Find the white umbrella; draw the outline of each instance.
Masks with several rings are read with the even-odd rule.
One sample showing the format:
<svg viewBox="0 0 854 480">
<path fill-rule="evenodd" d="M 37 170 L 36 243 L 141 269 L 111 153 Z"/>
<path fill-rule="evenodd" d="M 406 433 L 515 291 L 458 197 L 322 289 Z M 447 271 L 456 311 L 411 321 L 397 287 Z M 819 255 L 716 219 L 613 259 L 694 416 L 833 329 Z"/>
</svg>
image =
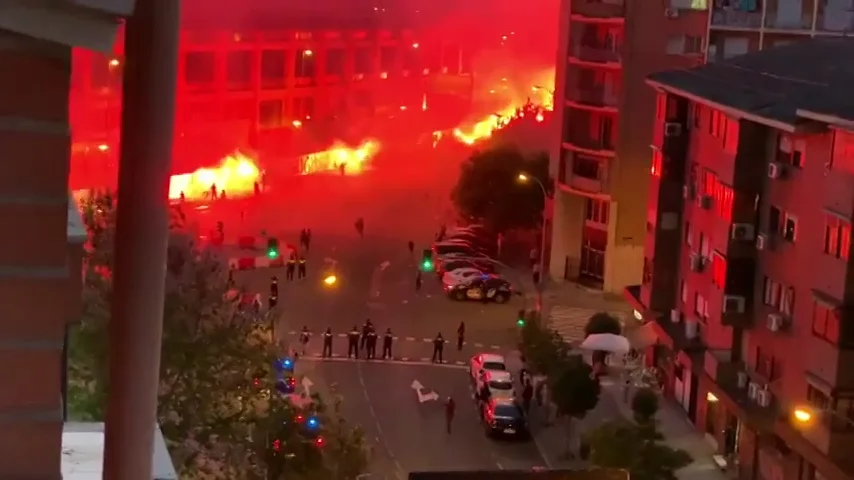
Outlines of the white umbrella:
<svg viewBox="0 0 854 480">
<path fill-rule="evenodd" d="M 628 339 L 620 335 L 608 334 L 591 334 L 581 343 L 580 348 L 588 350 L 599 351 L 603 351 L 613 353 L 627 353 L 631 348 Z"/>
</svg>

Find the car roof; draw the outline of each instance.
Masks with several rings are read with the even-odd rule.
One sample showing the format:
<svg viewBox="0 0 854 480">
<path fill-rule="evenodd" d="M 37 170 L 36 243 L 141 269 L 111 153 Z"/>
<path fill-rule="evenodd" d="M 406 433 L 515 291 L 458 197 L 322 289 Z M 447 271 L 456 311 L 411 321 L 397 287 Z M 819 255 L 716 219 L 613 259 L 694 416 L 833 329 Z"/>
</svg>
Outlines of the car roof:
<svg viewBox="0 0 854 480">
<path fill-rule="evenodd" d="M 485 363 L 489 362 L 492 363 L 506 363 L 504 356 L 497 354 L 485 353 L 479 355 L 481 363 Z"/>
<path fill-rule="evenodd" d="M 512 376 L 510 372 L 504 371 L 490 371 L 487 375 L 487 381 L 507 382 L 512 381 Z"/>
<path fill-rule="evenodd" d="M 518 406 L 518 404 L 514 398 L 510 397 L 493 397 L 491 401 L 494 406 Z"/>
</svg>

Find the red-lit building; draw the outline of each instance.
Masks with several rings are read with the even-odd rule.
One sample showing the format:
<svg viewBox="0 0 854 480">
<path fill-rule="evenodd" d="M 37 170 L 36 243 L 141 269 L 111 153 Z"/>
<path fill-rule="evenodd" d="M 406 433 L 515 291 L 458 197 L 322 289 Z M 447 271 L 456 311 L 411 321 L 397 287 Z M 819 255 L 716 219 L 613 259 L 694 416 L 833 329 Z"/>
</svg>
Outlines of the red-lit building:
<svg viewBox="0 0 854 480">
<path fill-rule="evenodd" d="M 854 213 L 854 120 L 849 87 L 854 81 L 854 68 L 840 60 L 854 56 L 854 39 L 826 39 L 778 47 L 692 69 L 661 72 L 648 77 L 658 94 L 652 145 L 653 152 L 642 284 L 626 288 L 626 297 L 657 332 L 660 340 L 647 357 L 663 372 L 665 392 L 683 406 L 687 415 L 743 479 L 801 480 L 854 478 L 854 391 L 851 262 L 851 223 Z"/>
<path fill-rule="evenodd" d="M 186 5 L 183 16 L 177 99 L 174 169 L 177 173 L 215 164 L 220 158 L 238 148 L 255 152 L 267 172 L 297 173 L 299 155 L 325 149 L 336 140 L 358 143 L 369 137 L 400 139 L 455 126 L 470 108 L 472 84 L 470 51 L 463 50 L 450 33 L 440 37 L 406 19 L 391 24 L 356 16 L 357 5 L 319 23 L 294 7 L 258 0 L 223 18 L 213 18 L 203 5 Z M 115 56 L 104 56 L 81 50 L 75 51 L 71 100 L 71 116 L 74 135 L 72 184 L 80 187 L 105 184 L 115 176 L 121 104 L 122 45 L 118 45 Z M 353 16 L 347 21 L 337 21 L 348 15 Z"/>
</svg>

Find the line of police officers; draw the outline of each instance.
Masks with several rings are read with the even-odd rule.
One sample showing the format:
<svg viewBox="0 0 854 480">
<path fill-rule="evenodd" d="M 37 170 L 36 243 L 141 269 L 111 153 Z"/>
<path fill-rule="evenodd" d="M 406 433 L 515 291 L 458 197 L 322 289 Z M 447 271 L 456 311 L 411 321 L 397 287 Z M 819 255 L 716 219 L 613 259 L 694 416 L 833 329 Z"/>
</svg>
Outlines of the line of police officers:
<svg viewBox="0 0 854 480">
<path fill-rule="evenodd" d="M 375 328 L 370 319 L 367 319 L 361 330 L 356 325 L 347 334 L 348 345 L 347 358 L 359 358 L 360 352 L 364 352 L 365 358 L 369 360 L 376 358 L 378 335 Z M 394 335 L 391 328 L 387 328 L 382 337 L 382 348 L 381 359 L 393 359 L 392 350 Z M 432 363 L 442 363 L 445 341 L 440 331 L 433 340 L 433 350 Z M 323 339 L 322 358 L 332 357 L 333 340 L 334 335 L 330 326 L 322 335 Z M 308 326 L 304 326 L 299 335 L 303 353 L 311 335 Z"/>
</svg>

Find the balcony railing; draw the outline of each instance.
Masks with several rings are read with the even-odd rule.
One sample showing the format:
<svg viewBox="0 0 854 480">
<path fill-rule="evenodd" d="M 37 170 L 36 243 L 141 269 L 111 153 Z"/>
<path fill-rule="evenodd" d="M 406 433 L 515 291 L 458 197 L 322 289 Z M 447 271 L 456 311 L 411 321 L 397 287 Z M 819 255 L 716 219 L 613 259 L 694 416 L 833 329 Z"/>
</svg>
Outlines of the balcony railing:
<svg viewBox="0 0 854 480">
<path fill-rule="evenodd" d="M 609 138 L 593 138 L 583 133 L 579 133 L 574 128 L 569 134 L 565 136 L 565 141 L 570 144 L 579 148 L 587 150 L 614 151 L 614 142 Z"/>
<path fill-rule="evenodd" d="M 572 3 L 572 14 L 579 15 L 583 17 L 594 18 L 619 18 L 625 16 L 625 4 L 624 0 L 574 0 Z"/>
<path fill-rule="evenodd" d="M 607 174 L 607 158 L 599 158 L 576 153 L 569 153 L 564 156 L 559 173 L 559 181 L 573 189 L 593 193 L 600 193 L 604 191 L 604 187 Z"/>
<path fill-rule="evenodd" d="M 612 90 L 601 87 L 595 88 L 567 88 L 567 100 L 578 103 L 602 107 L 612 107 L 616 108 L 618 104 L 618 94 Z"/>
<path fill-rule="evenodd" d="M 804 13 L 798 18 L 789 19 L 779 15 L 774 12 L 769 12 L 766 14 L 764 26 L 769 29 L 782 30 L 803 31 L 812 29 L 812 13 Z"/>
<path fill-rule="evenodd" d="M 620 63 L 620 54 L 615 48 L 602 45 L 573 45 L 571 56 L 582 61 L 596 63 Z"/>
<path fill-rule="evenodd" d="M 750 12 L 742 11 L 726 8 L 722 8 L 713 10 L 711 22 L 713 26 L 720 26 L 740 28 L 760 28 L 762 24 L 762 16 L 761 12 Z"/>
</svg>

